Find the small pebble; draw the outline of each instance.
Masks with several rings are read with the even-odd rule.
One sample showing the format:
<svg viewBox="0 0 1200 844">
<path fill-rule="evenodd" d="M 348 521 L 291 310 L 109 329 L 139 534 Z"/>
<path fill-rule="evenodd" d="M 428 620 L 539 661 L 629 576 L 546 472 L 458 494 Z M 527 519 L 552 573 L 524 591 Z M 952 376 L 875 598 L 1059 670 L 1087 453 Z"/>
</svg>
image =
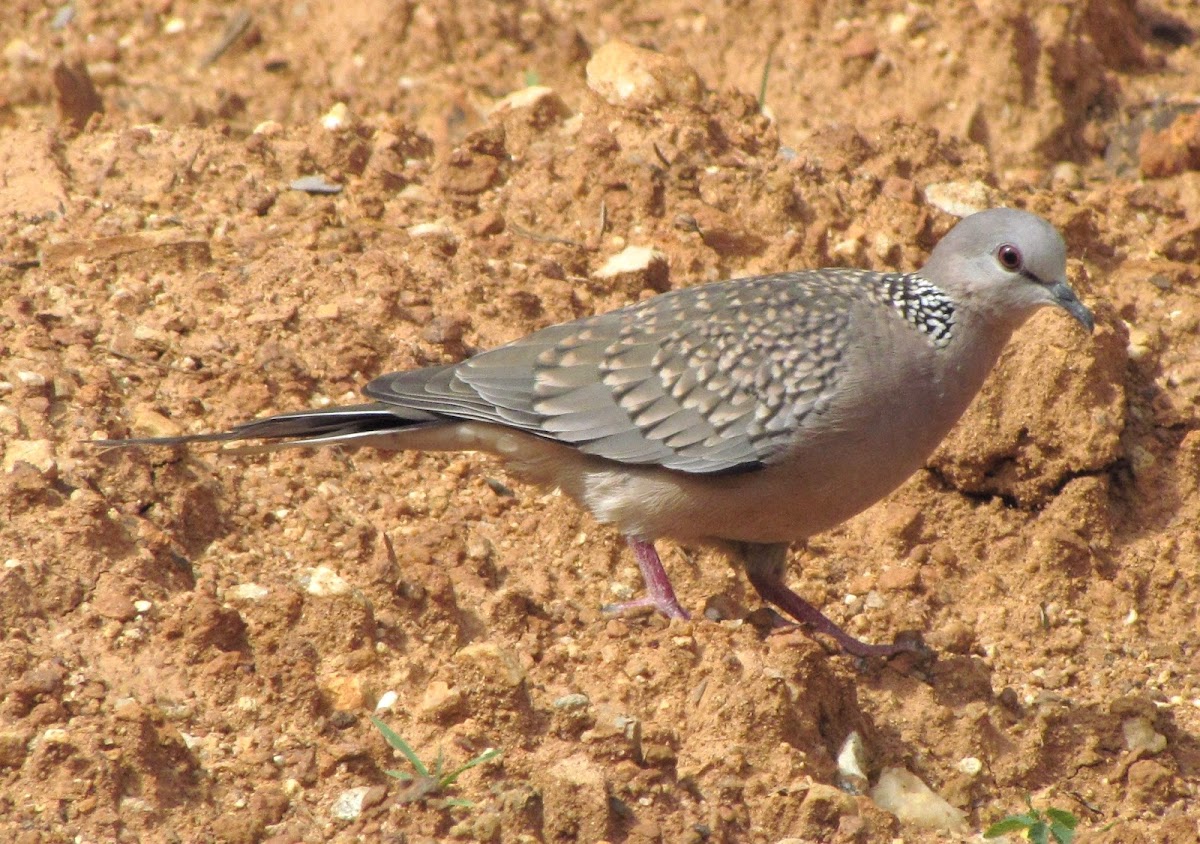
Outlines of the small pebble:
<svg viewBox="0 0 1200 844">
<path fill-rule="evenodd" d="M 637 273 L 649 270 L 656 263 L 666 261 L 666 256 L 657 250 L 648 247 L 630 246 L 612 257 L 594 274 L 598 278 L 609 278 L 629 273 Z"/>
<path fill-rule="evenodd" d="M 963 218 L 999 204 L 994 190 L 980 181 L 972 182 L 949 182 L 931 183 L 924 188 L 925 199 L 930 205 L 955 217 Z"/>
<path fill-rule="evenodd" d="M 319 175 L 312 175 L 299 178 L 289 183 L 289 189 L 319 195 L 338 194 L 343 190 L 343 186 L 328 181 Z"/>
<path fill-rule="evenodd" d="M 1123 721 L 1123 731 L 1126 745 L 1129 750 L 1135 752 L 1140 751 L 1152 755 L 1160 753 L 1166 748 L 1167 744 L 1165 736 L 1157 732 L 1148 718 L 1138 716 Z"/>
<path fill-rule="evenodd" d="M 343 102 L 338 102 L 332 106 L 328 112 L 320 118 L 320 122 L 325 129 L 329 131 L 335 131 L 343 127 L 347 123 L 348 111 L 347 107 Z"/>
<path fill-rule="evenodd" d="M 300 578 L 300 583 L 310 595 L 325 597 L 340 595 L 350 592 L 352 588 L 349 582 L 344 579 L 333 570 L 325 566 L 318 566 Z"/>
<path fill-rule="evenodd" d="M 838 786 L 844 791 L 851 794 L 864 794 L 869 784 L 865 771 L 867 764 L 867 757 L 865 745 L 859 731 L 852 731 L 845 740 L 837 756 L 838 780 Z"/>
<path fill-rule="evenodd" d="M 585 708 L 590 704 L 590 700 L 587 695 L 580 693 L 572 693 L 563 696 L 555 700 L 552 704 L 554 708 L 561 709 L 574 709 Z"/>
<path fill-rule="evenodd" d="M 903 822 L 930 829 L 962 832 L 967 829 L 965 813 L 950 804 L 911 772 L 896 767 L 884 770 L 870 794 L 871 799 L 881 808 L 895 815 Z"/>
<path fill-rule="evenodd" d="M 257 601 L 266 597 L 269 593 L 268 589 L 256 583 L 236 584 L 225 591 L 225 599 L 231 601 Z"/>
<path fill-rule="evenodd" d="M 21 370 L 16 373 L 18 381 L 28 387 L 41 387 L 46 385 L 47 379 L 45 375 L 34 371 Z"/>
<path fill-rule="evenodd" d="M 957 766 L 958 770 L 965 774 L 973 777 L 978 775 L 983 770 L 983 764 L 981 760 L 976 757 L 965 757 L 958 762 Z"/>
<path fill-rule="evenodd" d="M 67 3 L 59 8 L 52 19 L 50 25 L 51 29 L 56 30 L 61 30 L 66 28 L 71 23 L 75 16 L 76 11 L 73 3 Z"/>
<path fill-rule="evenodd" d="M 330 811 L 331 815 L 337 820 L 352 821 L 360 816 L 364 808 L 365 799 L 371 788 L 367 786 L 360 786 L 343 791 L 335 800 Z"/>
</svg>

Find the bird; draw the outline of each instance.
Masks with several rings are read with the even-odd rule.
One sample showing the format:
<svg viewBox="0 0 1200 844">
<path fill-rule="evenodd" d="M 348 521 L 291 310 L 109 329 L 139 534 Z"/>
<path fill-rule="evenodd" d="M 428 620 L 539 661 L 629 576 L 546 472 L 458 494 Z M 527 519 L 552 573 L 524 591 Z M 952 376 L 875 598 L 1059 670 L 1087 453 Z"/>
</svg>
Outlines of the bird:
<svg viewBox="0 0 1200 844">
<path fill-rule="evenodd" d="M 363 387 L 367 403 L 291 412 L 254 419 L 220 432 L 175 436 L 96 440 L 102 446 L 160 446 L 261 441 L 235 450 L 254 451 L 335 445 L 393 450 L 485 452 L 498 457 L 518 479 L 561 491 L 624 536 L 644 577 L 645 596 L 606 607 L 613 612 L 650 608 L 670 618 L 688 619 L 655 547 L 660 540 L 720 548 L 740 560 L 749 582 L 763 600 L 855 657 L 889 657 L 915 648 L 911 642 L 872 644 L 854 637 L 786 585 L 788 548 L 863 512 L 919 471 L 974 399 L 1015 330 L 1042 307 L 1058 307 L 1091 334 L 1095 319 L 1066 281 L 1066 243 L 1051 223 L 1022 209 L 992 208 L 964 217 L 935 245 L 922 268 L 906 273 L 833 268 L 775 273 L 675 289 L 613 311 L 551 326 L 455 363 L 380 375 Z"/>
</svg>

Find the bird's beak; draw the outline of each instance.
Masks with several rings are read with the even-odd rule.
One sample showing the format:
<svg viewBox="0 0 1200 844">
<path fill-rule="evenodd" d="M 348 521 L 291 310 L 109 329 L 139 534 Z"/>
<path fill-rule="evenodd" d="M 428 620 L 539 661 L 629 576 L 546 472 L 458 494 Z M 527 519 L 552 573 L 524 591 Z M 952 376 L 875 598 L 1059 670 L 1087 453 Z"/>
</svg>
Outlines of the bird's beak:
<svg viewBox="0 0 1200 844">
<path fill-rule="evenodd" d="M 1094 330 L 1095 320 L 1091 311 L 1083 305 L 1073 290 L 1069 287 L 1065 281 L 1057 281 L 1047 286 L 1048 290 L 1053 298 L 1055 304 L 1061 307 L 1074 318 L 1091 334 Z"/>
</svg>

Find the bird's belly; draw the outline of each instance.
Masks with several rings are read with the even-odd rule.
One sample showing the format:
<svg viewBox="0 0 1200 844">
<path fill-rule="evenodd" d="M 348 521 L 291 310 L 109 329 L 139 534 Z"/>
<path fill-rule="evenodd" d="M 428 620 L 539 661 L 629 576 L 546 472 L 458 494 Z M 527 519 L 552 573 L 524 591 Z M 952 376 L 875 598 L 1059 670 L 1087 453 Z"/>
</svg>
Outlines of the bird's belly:
<svg viewBox="0 0 1200 844">
<path fill-rule="evenodd" d="M 891 408 L 872 408 L 882 414 L 871 425 L 853 419 L 829 428 L 774 464 L 738 475 L 691 475 L 660 470 L 638 471 L 600 471 L 588 474 L 582 500 L 599 520 L 616 524 L 623 531 L 650 539 L 667 537 L 686 542 L 725 540 L 764 543 L 797 541 L 840 524 L 888 495 L 922 466 L 944 436 L 949 425 L 937 425 L 910 413 L 890 413 Z"/>
</svg>

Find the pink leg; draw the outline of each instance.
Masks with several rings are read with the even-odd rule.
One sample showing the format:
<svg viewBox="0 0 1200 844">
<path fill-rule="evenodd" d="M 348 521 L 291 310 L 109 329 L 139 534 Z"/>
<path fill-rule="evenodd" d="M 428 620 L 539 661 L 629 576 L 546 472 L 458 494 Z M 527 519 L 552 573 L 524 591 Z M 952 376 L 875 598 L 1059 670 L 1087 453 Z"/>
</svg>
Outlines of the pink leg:
<svg viewBox="0 0 1200 844">
<path fill-rule="evenodd" d="M 635 600 L 606 605 L 603 610 L 608 613 L 622 613 L 650 606 L 669 618 L 689 619 L 689 613 L 679 604 L 668 575 L 664 568 L 653 544 L 637 537 L 627 536 L 626 540 L 634 554 L 642 574 L 648 595 Z"/>
<path fill-rule="evenodd" d="M 748 543 L 743 545 L 746 572 L 749 580 L 760 596 L 815 632 L 826 634 L 849 654 L 860 657 L 888 657 L 907 652 L 920 652 L 923 647 L 917 643 L 899 642 L 889 645 L 877 645 L 864 642 L 851 635 L 786 586 L 783 580 L 783 574 L 787 551 L 787 545 L 753 545 Z"/>
</svg>

